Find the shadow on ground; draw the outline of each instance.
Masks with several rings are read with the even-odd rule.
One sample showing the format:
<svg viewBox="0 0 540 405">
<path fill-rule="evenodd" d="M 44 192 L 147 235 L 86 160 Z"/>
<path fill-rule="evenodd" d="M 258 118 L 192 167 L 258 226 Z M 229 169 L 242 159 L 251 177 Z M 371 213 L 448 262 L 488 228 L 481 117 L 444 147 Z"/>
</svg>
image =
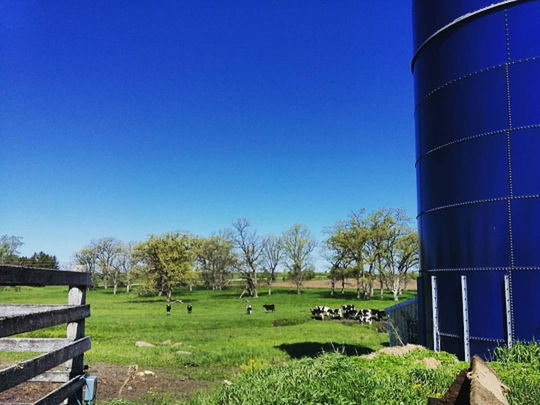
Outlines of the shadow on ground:
<svg viewBox="0 0 540 405">
<path fill-rule="evenodd" d="M 356 356 L 370 353 L 374 350 L 364 346 L 345 344 L 338 344 L 330 342 L 323 343 L 319 342 L 297 342 L 299 343 L 283 344 L 275 347 L 286 352 L 293 358 L 312 357 L 316 357 L 320 355 L 324 352 L 335 352 L 349 356 Z"/>
</svg>

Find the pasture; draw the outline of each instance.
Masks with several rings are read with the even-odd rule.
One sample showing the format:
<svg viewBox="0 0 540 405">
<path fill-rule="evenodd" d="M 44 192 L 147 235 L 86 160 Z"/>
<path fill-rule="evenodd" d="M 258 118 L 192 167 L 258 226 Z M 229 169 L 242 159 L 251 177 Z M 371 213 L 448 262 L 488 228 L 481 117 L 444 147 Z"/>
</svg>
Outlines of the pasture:
<svg viewBox="0 0 540 405">
<path fill-rule="evenodd" d="M 352 302 L 359 308 L 382 309 L 394 303 L 389 292 L 382 301 L 376 297 L 370 301 L 358 301 L 351 290 L 331 296 L 328 289 L 307 289 L 299 296 L 291 289 L 276 288 L 270 297 L 261 289 L 259 298 L 249 298 L 254 310 L 249 317 L 245 311 L 247 299 L 239 299 L 240 288 L 232 288 L 220 291 L 177 289 L 173 299 L 183 299 L 183 304 L 173 303 L 171 315 L 167 317 L 164 297 L 139 297 L 134 293 L 119 292 L 115 297 L 111 290 L 100 289 L 88 290 L 87 301 L 91 306 L 92 315 L 87 321 L 87 334 L 92 337 L 92 348 L 85 357 L 85 362 L 91 366 L 101 364 L 127 365 L 136 364 L 142 369 L 158 370 L 171 378 L 203 382 L 201 386 L 225 379 L 232 379 L 245 368 L 256 369 L 302 357 L 314 357 L 322 351 L 340 351 L 351 355 L 367 353 L 382 347 L 388 339 L 388 334 L 377 332 L 377 324 L 369 325 L 335 321 L 316 321 L 311 319 L 310 309 L 317 305 L 336 307 Z M 22 287 L 19 291 L 9 287 L 0 292 L 0 301 L 8 303 L 64 303 L 67 289 L 62 287 Z M 36 337 L 65 337 L 65 327 L 55 327 L 26 335 Z M 2 353 L 0 359 L 4 363 L 23 358 L 25 354 Z M 275 304 L 276 312 L 265 312 L 262 304 Z M 155 347 L 135 347 L 135 341 L 150 342 Z M 126 372 L 120 368 L 118 379 L 122 383 Z M 406 292 L 402 298 L 407 300 L 417 292 Z M 163 345 L 168 339 L 172 343 L 181 342 L 181 346 Z M 188 315 L 186 308 L 190 303 L 194 311 Z"/>
</svg>

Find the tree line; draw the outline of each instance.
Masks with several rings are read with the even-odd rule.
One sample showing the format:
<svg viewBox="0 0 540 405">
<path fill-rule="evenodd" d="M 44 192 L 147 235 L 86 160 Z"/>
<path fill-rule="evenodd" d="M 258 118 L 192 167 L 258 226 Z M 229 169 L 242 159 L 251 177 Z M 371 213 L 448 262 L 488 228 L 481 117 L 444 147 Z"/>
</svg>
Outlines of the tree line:
<svg viewBox="0 0 540 405">
<path fill-rule="evenodd" d="M 242 218 L 234 222 L 230 228 L 209 237 L 200 237 L 184 231 L 167 232 L 160 235 L 151 235 L 143 242 L 127 244 L 115 238 L 109 237 L 95 240 L 75 254 L 75 262 L 91 274 L 94 285 L 101 283 L 105 289 L 111 287 L 115 295 L 120 284 L 125 285 L 127 292 L 131 290 L 133 283 L 137 280 L 139 293 L 153 293 L 166 296 L 170 302 L 175 287 L 181 285 L 191 288 L 200 283 L 208 289 L 220 290 L 226 287 L 237 274 L 245 283 L 241 296 L 258 297 L 260 287 L 265 286 L 270 296 L 278 270 L 284 271 L 286 278 L 296 286 L 296 292 L 300 294 L 305 281 L 314 278 L 313 253 L 319 247 L 328 263 L 331 283 L 331 295 L 335 293 L 336 284 L 340 282 L 344 292 L 346 279 L 352 278 L 356 280 L 357 298 L 370 299 L 375 293 L 374 282 L 379 281 L 381 297 L 385 288 L 390 289 L 396 301 L 405 287 L 408 273 L 418 266 L 418 236 L 409 219 L 401 209 L 380 209 L 368 214 L 363 210 L 352 212 L 347 219 L 338 222 L 325 230 L 326 238 L 319 244 L 307 226 L 297 223 L 279 235 L 261 235 L 252 226 L 248 219 Z"/>
<path fill-rule="evenodd" d="M 241 296 L 257 297 L 261 284 L 267 286 L 269 296 L 279 266 L 286 269 L 289 277 L 296 285 L 298 294 L 300 294 L 303 282 L 313 277 L 312 254 L 317 244 L 311 232 L 305 225 L 295 224 L 278 237 L 270 234 L 263 236 L 253 229 L 248 219 L 242 218 L 234 222 L 230 228 L 210 237 L 199 237 L 187 232 L 178 231 L 149 236 L 146 241 L 127 244 L 113 237 L 108 237 L 95 240 L 74 254 L 75 263 L 91 274 L 93 285 L 102 284 L 105 289 L 111 287 L 115 295 L 121 282 L 129 292 L 135 280 L 143 281 L 138 288 L 141 293 L 154 293 L 167 296 L 167 301 L 171 301 L 173 289 L 180 285 L 187 286 L 191 289 L 198 283 L 214 290 L 220 290 L 228 285 L 234 274 L 239 274 L 246 283 Z"/>
<path fill-rule="evenodd" d="M 59 264 L 56 256 L 48 254 L 42 251 L 36 252 L 31 256 L 21 256 L 18 249 L 24 244 L 21 237 L 6 235 L 0 235 L 0 264 L 4 264 L 17 265 L 29 267 L 35 267 L 53 269 L 59 269 Z"/>
</svg>

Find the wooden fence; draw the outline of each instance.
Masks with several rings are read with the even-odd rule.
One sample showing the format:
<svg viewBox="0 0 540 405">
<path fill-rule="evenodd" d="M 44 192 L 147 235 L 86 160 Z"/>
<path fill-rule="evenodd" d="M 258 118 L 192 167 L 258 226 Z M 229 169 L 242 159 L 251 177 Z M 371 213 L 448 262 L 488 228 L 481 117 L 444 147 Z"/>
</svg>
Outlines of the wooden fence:
<svg viewBox="0 0 540 405">
<path fill-rule="evenodd" d="M 85 337 L 85 318 L 90 316 L 90 306 L 85 304 L 86 290 L 91 282 L 90 274 L 86 273 L 0 265 L 0 286 L 41 286 L 64 285 L 69 286 L 68 295 L 68 305 L 40 305 L 0 304 L 0 351 L 9 352 L 30 352 L 43 353 L 41 355 L 0 370 L 0 393 L 26 381 L 63 383 L 63 384 L 33 404 L 58 404 L 66 400 L 70 404 L 82 403 L 84 352 L 91 348 L 90 337 Z M 33 331 L 60 324 L 67 324 L 66 338 L 8 338 L 7 336 Z M 64 363 L 65 367 L 61 370 L 51 370 Z"/>
</svg>

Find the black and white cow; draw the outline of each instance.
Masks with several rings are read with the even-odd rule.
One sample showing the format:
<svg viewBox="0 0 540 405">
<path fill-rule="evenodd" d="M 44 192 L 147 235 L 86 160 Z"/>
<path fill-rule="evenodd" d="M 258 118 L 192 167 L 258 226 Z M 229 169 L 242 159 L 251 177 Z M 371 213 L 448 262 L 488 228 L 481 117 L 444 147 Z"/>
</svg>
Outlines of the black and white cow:
<svg viewBox="0 0 540 405">
<path fill-rule="evenodd" d="M 249 315 L 251 315 L 253 311 L 251 304 L 248 304 L 246 308 L 246 313 Z"/>
<path fill-rule="evenodd" d="M 189 304 L 187 307 L 187 311 L 190 315 L 192 313 L 192 309 L 193 309 L 192 305 Z"/>
<path fill-rule="evenodd" d="M 264 304 L 263 306 L 267 313 L 269 311 L 275 312 L 275 305 L 273 304 Z"/>
</svg>

